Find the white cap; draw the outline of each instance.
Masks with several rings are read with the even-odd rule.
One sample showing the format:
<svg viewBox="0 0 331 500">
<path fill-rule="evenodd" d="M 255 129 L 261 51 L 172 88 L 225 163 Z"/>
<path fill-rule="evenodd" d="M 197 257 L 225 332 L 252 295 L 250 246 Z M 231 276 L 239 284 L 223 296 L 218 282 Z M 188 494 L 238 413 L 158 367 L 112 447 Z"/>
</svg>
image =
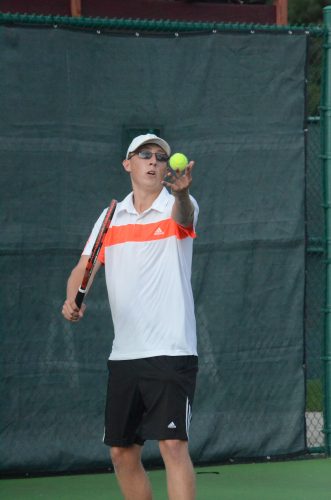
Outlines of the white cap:
<svg viewBox="0 0 331 500">
<path fill-rule="evenodd" d="M 129 146 L 128 151 L 127 149 L 126 159 L 128 159 L 129 154 L 136 151 L 138 148 L 144 144 L 156 144 L 160 146 L 166 153 L 169 157 L 171 153 L 171 149 L 168 143 L 164 140 L 153 134 L 146 134 L 144 135 L 140 135 L 134 138 Z"/>
</svg>

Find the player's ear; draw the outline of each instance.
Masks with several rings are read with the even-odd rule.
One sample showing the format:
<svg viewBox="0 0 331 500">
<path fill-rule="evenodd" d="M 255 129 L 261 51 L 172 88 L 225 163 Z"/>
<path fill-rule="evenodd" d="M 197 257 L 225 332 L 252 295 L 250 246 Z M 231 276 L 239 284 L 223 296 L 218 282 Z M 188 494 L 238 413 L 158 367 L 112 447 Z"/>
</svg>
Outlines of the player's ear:
<svg viewBox="0 0 331 500">
<path fill-rule="evenodd" d="M 122 164 L 124 168 L 127 172 L 131 172 L 130 161 L 128 159 L 124 159 L 126 160 L 123 160 Z"/>
</svg>

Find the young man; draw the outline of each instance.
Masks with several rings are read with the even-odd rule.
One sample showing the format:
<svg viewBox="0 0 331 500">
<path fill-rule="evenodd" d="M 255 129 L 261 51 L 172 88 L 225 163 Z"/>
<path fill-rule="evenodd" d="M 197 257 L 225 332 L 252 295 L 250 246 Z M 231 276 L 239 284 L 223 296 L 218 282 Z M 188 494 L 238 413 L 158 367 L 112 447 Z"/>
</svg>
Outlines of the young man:
<svg viewBox="0 0 331 500">
<path fill-rule="evenodd" d="M 130 175 L 133 191 L 117 206 L 95 269 L 104 264 L 115 335 L 108 363 L 109 373 L 105 421 L 105 443 L 111 447 L 111 457 L 123 497 L 128 500 L 150 500 L 152 496 L 150 484 L 141 462 L 142 445 L 146 439 L 158 440 L 167 475 L 168 494 L 171 500 L 192 500 L 195 496 L 195 476 L 188 449 L 188 433 L 198 365 L 193 297 L 190 280 L 191 276 L 192 248 L 198 213 L 197 203 L 189 194 L 194 162 L 190 161 L 184 172 L 168 172 L 167 164 L 171 151 L 166 141 L 152 134 L 137 136 L 129 146 L 123 167 Z M 85 305 L 79 311 L 74 300 L 82 279 L 88 258 L 103 218 L 104 211 L 96 223 L 79 262 L 70 275 L 67 287 L 67 297 L 61 313 L 68 321 L 78 321 L 84 316 Z"/>
</svg>

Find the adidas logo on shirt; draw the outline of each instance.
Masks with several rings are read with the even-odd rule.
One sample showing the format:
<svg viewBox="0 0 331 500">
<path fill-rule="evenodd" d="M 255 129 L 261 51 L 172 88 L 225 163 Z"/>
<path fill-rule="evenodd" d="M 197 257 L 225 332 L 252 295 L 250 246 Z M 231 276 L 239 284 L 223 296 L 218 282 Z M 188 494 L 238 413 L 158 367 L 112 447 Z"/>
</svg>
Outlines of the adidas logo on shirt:
<svg viewBox="0 0 331 500">
<path fill-rule="evenodd" d="M 155 230 L 154 235 L 156 236 L 160 236 L 164 234 L 164 231 L 159 227 Z"/>
<path fill-rule="evenodd" d="M 174 422 L 172 421 L 168 426 L 169 429 L 176 429 L 176 426 Z"/>
</svg>

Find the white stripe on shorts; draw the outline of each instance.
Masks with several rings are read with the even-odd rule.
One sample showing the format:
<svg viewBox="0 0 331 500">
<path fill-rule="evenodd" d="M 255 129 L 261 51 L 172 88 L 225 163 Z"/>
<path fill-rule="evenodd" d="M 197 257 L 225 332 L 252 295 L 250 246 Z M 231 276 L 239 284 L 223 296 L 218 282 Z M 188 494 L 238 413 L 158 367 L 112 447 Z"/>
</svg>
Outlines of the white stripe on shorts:
<svg viewBox="0 0 331 500">
<path fill-rule="evenodd" d="M 188 439 L 189 437 L 189 429 L 191 421 L 192 415 L 192 413 L 191 406 L 190 406 L 188 398 L 186 400 L 186 432 Z"/>
</svg>

